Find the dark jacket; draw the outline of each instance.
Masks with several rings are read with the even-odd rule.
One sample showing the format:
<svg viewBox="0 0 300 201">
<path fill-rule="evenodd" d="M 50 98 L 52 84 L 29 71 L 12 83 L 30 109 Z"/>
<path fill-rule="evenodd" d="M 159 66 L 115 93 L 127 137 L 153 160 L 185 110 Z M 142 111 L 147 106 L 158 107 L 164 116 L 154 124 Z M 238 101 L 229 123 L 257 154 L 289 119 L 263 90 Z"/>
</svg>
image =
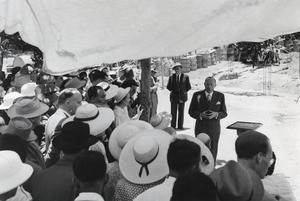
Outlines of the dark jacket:
<svg viewBox="0 0 300 201">
<path fill-rule="evenodd" d="M 167 85 L 167 89 L 171 92 L 170 95 L 170 102 L 186 102 L 188 98 L 187 92 L 191 89 L 191 85 L 189 80 L 189 76 L 185 74 L 182 73 L 180 77 L 180 83 L 177 83 L 176 78 L 176 74 L 169 76 L 168 84 Z"/>
</svg>

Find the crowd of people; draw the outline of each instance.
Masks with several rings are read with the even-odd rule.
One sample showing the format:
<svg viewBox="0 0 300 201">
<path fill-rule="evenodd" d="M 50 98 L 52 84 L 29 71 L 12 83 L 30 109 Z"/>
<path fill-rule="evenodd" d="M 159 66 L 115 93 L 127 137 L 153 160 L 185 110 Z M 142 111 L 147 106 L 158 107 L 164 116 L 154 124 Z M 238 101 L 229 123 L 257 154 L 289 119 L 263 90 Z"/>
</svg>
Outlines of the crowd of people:
<svg viewBox="0 0 300 201">
<path fill-rule="evenodd" d="M 274 186 L 274 180 L 281 184 L 286 180 L 282 177 L 265 176 L 274 172 L 275 156 L 269 139 L 264 134 L 251 130 L 239 135 L 236 141 L 235 148 L 238 160 L 227 162 L 224 167 L 215 169 L 215 164 L 218 141 L 220 133 L 219 120 L 227 116 L 224 95 L 215 91 L 216 81 L 212 76 L 205 80 L 205 90 L 194 94 L 188 113 L 196 120 L 195 137 L 178 133 L 175 131 L 183 129 L 183 116 L 178 118 L 178 128 L 176 128 L 177 107 L 180 115 L 184 109 L 184 103 L 187 99 L 186 92 L 191 89 L 188 76 L 181 73 L 181 64 L 174 64 L 175 74 L 169 77 L 168 89 L 172 91 L 171 100 L 171 114 L 157 111 L 158 100 L 156 92 L 158 87 L 155 68 L 151 69 L 152 74 L 150 86 L 151 100 L 149 122 L 139 120 L 142 113 L 138 92 L 139 80 L 135 79 L 134 71 L 128 67 L 122 68 L 119 75 L 106 66 L 89 72 L 84 71 L 72 76 L 54 76 L 34 69 L 28 65 L 13 69 L 12 73 L 2 81 L 3 99 L 0 110 L 0 200 L 73 201 L 87 200 L 126 201 L 162 200 L 181 201 L 250 201 L 295 200 L 287 183 L 283 186 Z M 184 95 L 180 95 L 183 89 Z"/>
</svg>

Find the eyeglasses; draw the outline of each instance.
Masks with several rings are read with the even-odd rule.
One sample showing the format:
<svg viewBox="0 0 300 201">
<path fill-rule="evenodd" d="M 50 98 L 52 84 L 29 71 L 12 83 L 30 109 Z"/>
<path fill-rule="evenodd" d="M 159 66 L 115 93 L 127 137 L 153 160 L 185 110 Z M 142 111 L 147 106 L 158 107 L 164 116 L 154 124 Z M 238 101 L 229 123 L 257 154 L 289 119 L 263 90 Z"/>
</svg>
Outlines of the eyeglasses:
<svg viewBox="0 0 300 201">
<path fill-rule="evenodd" d="M 274 160 L 271 156 L 271 158 L 265 154 L 262 153 L 262 155 L 268 159 L 269 159 L 269 166 L 271 166 L 274 162 Z"/>
</svg>

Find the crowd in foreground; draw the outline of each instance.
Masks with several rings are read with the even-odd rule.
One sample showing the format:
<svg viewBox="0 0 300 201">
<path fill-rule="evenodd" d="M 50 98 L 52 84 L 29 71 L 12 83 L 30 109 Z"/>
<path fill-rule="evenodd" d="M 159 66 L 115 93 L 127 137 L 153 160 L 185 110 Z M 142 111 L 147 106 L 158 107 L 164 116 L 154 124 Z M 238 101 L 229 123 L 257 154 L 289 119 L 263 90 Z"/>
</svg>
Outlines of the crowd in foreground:
<svg viewBox="0 0 300 201">
<path fill-rule="evenodd" d="M 234 146 L 238 161 L 229 161 L 222 167 L 215 170 L 215 161 L 210 150 L 210 138 L 203 132 L 194 137 L 182 134 L 176 134 L 176 130 L 169 126 L 173 117 L 165 112 L 157 113 L 156 109 L 157 103 L 155 69 L 152 69 L 153 74 L 150 85 L 151 101 L 150 122 L 138 120 L 143 111 L 140 107 L 140 101 L 137 92 L 139 85 L 131 68 L 125 68 L 119 77 L 108 68 L 97 69 L 90 72 L 82 72 L 72 77 L 54 76 L 34 70 L 27 65 L 15 70 L 11 76 L 3 80 L 2 87 L 4 93 L 3 102 L 0 106 L 1 113 L 0 140 L 0 200 L 31 200 L 44 201 L 115 200 L 156 201 L 160 200 L 183 201 L 230 201 L 295 200 L 287 180 L 281 175 L 273 174 L 276 158 L 269 139 L 264 134 L 251 130 L 239 135 Z"/>
</svg>

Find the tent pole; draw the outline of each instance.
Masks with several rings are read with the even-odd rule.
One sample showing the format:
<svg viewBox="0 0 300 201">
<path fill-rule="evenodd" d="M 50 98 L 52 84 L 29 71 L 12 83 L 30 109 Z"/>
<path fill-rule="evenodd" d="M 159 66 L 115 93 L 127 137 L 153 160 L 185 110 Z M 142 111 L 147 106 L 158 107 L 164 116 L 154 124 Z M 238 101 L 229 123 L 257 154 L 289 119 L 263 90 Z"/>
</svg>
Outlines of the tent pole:
<svg viewBox="0 0 300 201">
<path fill-rule="evenodd" d="M 140 92 L 141 108 L 144 110 L 140 118 L 140 120 L 145 120 L 143 121 L 149 122 L 150 118 L 150 84 L 151 66 L 151 59 L 149 58 L 145 59 L 140 60 L 141 66 L 141 75 Z"/>
</svg>

